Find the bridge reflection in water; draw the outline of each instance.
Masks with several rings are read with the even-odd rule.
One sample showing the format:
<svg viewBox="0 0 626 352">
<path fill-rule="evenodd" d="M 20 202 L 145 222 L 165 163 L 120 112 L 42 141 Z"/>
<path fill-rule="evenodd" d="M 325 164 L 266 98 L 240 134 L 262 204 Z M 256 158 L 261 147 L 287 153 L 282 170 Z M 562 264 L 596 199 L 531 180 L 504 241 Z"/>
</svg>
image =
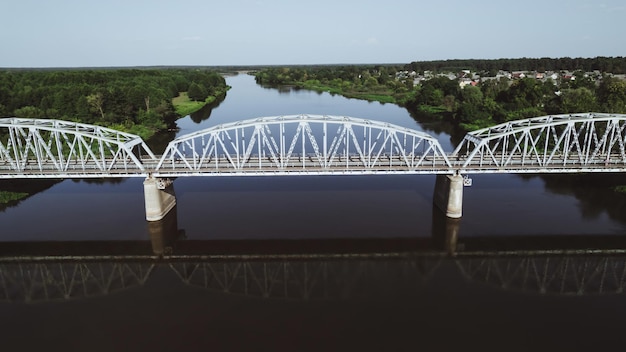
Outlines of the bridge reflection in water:
<svg viewBox="0 0 626 352">
<path fill-rule="evenodd" d="M 157 271 L 173 273 L 184 284 L 230 295 L 240 295 L 270 299 L 333 300 L 404 295 L 423 289 L 434 278 L 440 280 L 450 276 L 451 267 L 455 277 L 499 290 L 551 295 L 586 295 L 623 294 L 626 283 L 626 239 L 622 236 L 554 236 L 471 238 L 457 240 L 458 220 L 448 219 L 436 212 L 433 225 L 435 235 L 425 238 L 404 239 L 261 241 L 198 241 L 184 239 L 184 232 L 177 227 L 175 212 L 162 221 L 150 223 L 151 242 L 143 241 L 4 243 L 0 245 L 0 301 L 29 303 L 70 300 L 112 294 L 146 285 Z"/>
</svg>

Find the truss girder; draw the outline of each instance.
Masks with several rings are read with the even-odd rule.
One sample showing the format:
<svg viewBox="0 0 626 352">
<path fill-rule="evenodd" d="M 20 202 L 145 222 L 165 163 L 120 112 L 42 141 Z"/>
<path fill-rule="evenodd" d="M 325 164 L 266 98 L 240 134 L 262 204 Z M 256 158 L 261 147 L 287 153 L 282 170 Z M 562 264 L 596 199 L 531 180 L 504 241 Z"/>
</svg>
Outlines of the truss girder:
<svg viewBox="0 0 626 352">
<path fill-rule="evenodd" d="M 462 273 L 469 279 L 475 281 L 485 282 L 503 289 L 524 291 L 545 294 L 573 295 L 610 294 L 623 294 L 626 286 L 626 262 L 623 257 L 595 257 L 565 256 L 559 257 L 549 256 L 551 257 L 487 258 L 463 259 L 457 262 Z"/>
<path fill-rule="evenodd" d="M 450 157 L 457 160 L 457 164 L 460 169 L 473 170 L 480 172 L 554 172 L 605 171 L 620 171 L 626 167 L 626 154 L 625 150 L 626 136 L 626 115 L 616 114 L 587 113 L 583 114 L 553 115 L 513 121 L 468 133 Z"/>
<path fill-rule="evenodd" d="M 425 133 L 385 123 L 348 117 L 309 115 L 293 115 L 261 118 L 220 125 L 180 137 L 170 142 L 156 168 L 155 175 L 174 175 L 178 173 L 225 174 L 261 174 L 304 173 L 327 174 L 357 173 L 370 174 L 392 172 L 413 173 L 423 171 L 434 173 L 450 170 L 450 164 L 437 139 Z"/>
<path fill-rule="evenodd" d="M 381 122 L 340 116 L 298 115 L 268 117 L 225 124 L 182 136 L 170 142 L 164 154 L 157 158 L 138 136 L 102 127 L 58 120 L 5 118 L 0 119 L 0 178 L 74 178 L 97 177 L 146 177 L 213 176 L 327 174 L 422 174 L 620 172 L 626 171 L 626 115 L 587 113 L 545 116 L 515 121 L 468 133 L 452 154 L 446 154 L 436 139 L 426 133 Z"/>
<path fill-rule="evenodd" d="M 9 177 L 45 177 L 49 178 L 96 175 L 99 177 L 140 174 L 146 170 L 143 160 L 156 161 L 156 158 L 140 137 L 130 134 L 99 126 L 49 119 L 0 118 L 0 176 Z"/>
</svg>

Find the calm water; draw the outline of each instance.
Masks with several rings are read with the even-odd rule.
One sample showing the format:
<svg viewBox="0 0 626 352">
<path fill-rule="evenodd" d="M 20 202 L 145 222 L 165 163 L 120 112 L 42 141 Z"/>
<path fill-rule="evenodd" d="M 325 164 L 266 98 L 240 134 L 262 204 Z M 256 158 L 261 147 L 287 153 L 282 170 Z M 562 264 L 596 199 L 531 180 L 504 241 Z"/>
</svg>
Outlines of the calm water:
<svg viewBox="0 0 626 352">
<path fill-rule="evenodd" d="M 512 175 L 473 175 L 473 186 L 465 189 L 463 219 L 448 225 L 433 212 L 432 199 L 434 180 L 432 176 L 224 178 L 181 178 L 174 181 L 178 204 L 175 212 L 164 223 L 148 224 L 145 219 L 141 178 L 101 183 L 69 180 L 60 182 L 0 213 L 0 301 L 0 338 L 13 350 L 118 351 L 272 350 L 287 351 L 370 350 L 374 351 L 475 349 L 507 351 L 603 350 L 625 343 L 621 330 L 626 322 L 626 296 L 621 292 L 626 283 L 626 260 L 619 249 L 625 248 L 626 202 L 606 190 L 608 185 L 621 183 L 620 175 L 544 177 L 520 177 Z M 232 87 L 226 99 L 214 109 L 179 120 L 180 135 L 226 122 L 265 116 L 307 113 L 351 116 L 384 121 L 429 132 L 450 152 L 453 148 L 450 136 L 436 123 L 419 123 L 403 108 L 299 90 L 259 88 L 251 76 L 241 75 L 226 79 Z M 611 255 L 582 256 L 578 255 L 500 256 L 470 254 L 504 249 L 611 248 Z M 459 257 L 449 258 L 437 245 L 451 225 L 458 236 Z M 23 259 L 27 255 L 68 255 L 65 261 Z M 156 259 L 153 254 L 172 254 L 178 257 L 168 260 Z M 336 256 L 346 252 L 358 252 L 357 257 Z M 382 252 L 373 257 L 362 253 Z M 323 257 L 310 256 L 323 251 Z"/>
</svg>

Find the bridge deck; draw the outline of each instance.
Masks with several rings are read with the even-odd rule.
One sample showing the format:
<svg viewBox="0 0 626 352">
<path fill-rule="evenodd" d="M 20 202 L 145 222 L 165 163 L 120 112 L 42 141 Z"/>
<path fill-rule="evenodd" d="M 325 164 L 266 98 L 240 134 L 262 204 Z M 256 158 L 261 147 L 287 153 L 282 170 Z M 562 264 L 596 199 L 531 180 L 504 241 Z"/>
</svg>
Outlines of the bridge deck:
<svg viewBox="0 0 626 352">
<path fill-rule="evenodd" d="M 240 167 L 236 167 L 236 162 L 224 157 L 213 159 L 203 165 L 193 165 L 193 160 L 181 159 L 165 162 L 157 169 L 158 162 L 153 159 L 143 162 L 144 171 L 134 164 L 121 165 L 113 163 L 109 160 L 105 161 L 105 165 L 110 165 L 106 171 L 102 171 L 99 165 L 93 161 L 66 164 L 63 171 L 52 161 L 39 162 L 31 159 L 23 165 L 21 171 L 15 171 L 9 162 L 0 162 L 0 179 L 21 178 L 62 178 L 145 177 L 149 175 L 157 177 L 215 176 L 252 176 L 275 175 L 340 175 L 409 174 L 456 174 L 509 173 L 518 174 L 539 173 L 626 172 L 626 163 L 616 161 L 618 156 L 610 158 L 610 162 L 595 162 L 584 164 L 578 161 L 575 155 L 569 155 L 569 159 L 555 158 L 548 165 L 518 156 L 510 158 L 506 166 L 500 166 L 492 162 L 473 162 L 464 166 L 465 159 L 448 156 L 453 166 L 448 166 L 443 158 L 425 158 L 425 162 L 415 167 L 409 167 L 401 156 L 380 156 L 375 166 L 367 166 L 359 155 L 342 156 L 325 165 L 313 155 L 292 157 L 288 162 L 283 163 L 268 157 L 251 156 Z"/>
</svg>

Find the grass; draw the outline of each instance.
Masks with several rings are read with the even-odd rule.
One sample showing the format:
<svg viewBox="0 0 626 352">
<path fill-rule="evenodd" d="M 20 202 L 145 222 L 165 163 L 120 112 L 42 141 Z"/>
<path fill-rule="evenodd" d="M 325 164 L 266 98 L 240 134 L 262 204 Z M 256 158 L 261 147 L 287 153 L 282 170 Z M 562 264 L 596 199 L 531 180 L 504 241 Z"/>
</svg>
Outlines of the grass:
<svg viewBox="0 0 626 352">
<path fill-rule="evenodd" d="M 216 98 L 212 96 L 209 96 L 206 101 L 192 101 L 188 96 L 187 92 L 181 92 L 178 97 L 172 98 L 172 103 L 174 106 L 176 112 L 180 117 L 186 116 L 194 112 L 199 110 L 208 103 L 213 102 Z"/>
<path fill-rule="evenodd" d="M 396 101 L 394 97 L 389 95 L 366 94 L 362 94 L 364 95 L 358 95 L 359 98 L 370 101 L 377 101 L 383 103 L 396 103 Z"/>
<path fill-rule="evenodd" d="M 427 113 L 434 114 L 442 113 L 447 111 L 445 107 L 439 106 L 423 105 L 419 105 L 417 109 L 421 112 Z"/>
</svg>

